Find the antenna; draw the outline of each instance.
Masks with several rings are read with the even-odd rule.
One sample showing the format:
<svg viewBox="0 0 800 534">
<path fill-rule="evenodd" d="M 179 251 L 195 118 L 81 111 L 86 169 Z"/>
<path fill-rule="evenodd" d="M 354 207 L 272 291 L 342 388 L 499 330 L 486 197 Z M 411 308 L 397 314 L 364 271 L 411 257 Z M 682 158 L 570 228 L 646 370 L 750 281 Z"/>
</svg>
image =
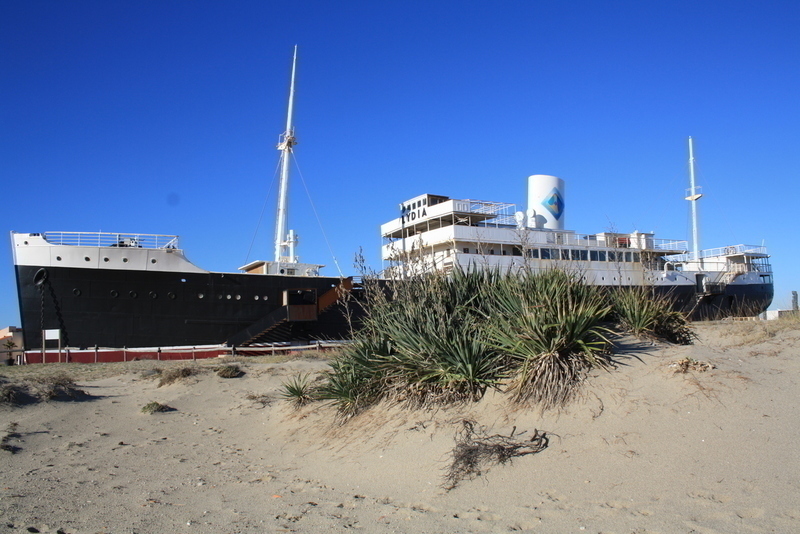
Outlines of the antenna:
<svg viewBox="0 0 800 534">
<path fill-rule="evenodd" d="M 699 262 L 699 238 L 697 208 L 697 201 L 703 196 L 695 182 L 695 162 L 693 152 L 693 140 L 691 136 L 688 138 L 689 154 L 690 182 L 690 188 L 687 192 L 686 200 L 691 202 L 692 218 L 692 233 L 693 259 Z"/>
<path fill-rule="evenodd" d="M 297 46 L 295 44 L 293 58 L 287 117 L 286 130 L 281 135 L 277 147 L 281 152 L 281 159 L 280 164 L 281 170 L 275 232 L 275 262 L 286 261 L 290 263 L 296 263 L 295 248 L 298 239 L 292 230 L 287 232 L 288 220 L 288 189 L 290 158 L 292 153 L 292 147 L 298 143 L 294 135 L 293 120 L 293 114 L 297 52 Z"/>
</svg>

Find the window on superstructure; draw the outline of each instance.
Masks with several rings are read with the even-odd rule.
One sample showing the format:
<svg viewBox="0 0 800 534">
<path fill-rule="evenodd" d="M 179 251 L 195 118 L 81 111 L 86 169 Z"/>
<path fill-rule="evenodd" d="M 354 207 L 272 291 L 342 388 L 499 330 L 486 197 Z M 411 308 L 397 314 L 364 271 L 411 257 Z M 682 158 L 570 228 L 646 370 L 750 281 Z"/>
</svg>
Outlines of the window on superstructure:
<svg viewBox="0 0 800 534">
<path fill-rule="evenodd" d="M 580 253 L 579 256 L 581 261 L 587 261 L 588 259 L 588 251 L 586 250 L 580 250 L 579 253 Z"/>
<path fill-rule="evenodd" d="M 589 251 L 590 256 L 589 256 L 591 261 L 598 261 L 598 251 L 594 250 L 590 250 L 592 251 Z"/>
<path fill-rule="evenodd" d="M 541 249 L 541 259 L 546 260 L 552 259 L 551 258 L 551 249 L 546 248 L 542 248 L 544 249 Z"/>
<path fill-rule="evenodd" d="M 468 254 L 469 254 L 469 248 L 465 247 L 464 249 L 463 247 L 463 253 Z"/>
<path fill-rule="evenodd" d="M 560 256 L 562 260 L 569 260 L 570 258 L 570 250 L 568 249 L 561 249 L 561 253 Z"/>
<path fill-rule="evenodd" d="M 535 248 L 531 249 L 528 249 L 526 252 L 527 257 L 530 258 L 539 258 L 539 249 Z"/>
<path fill-rule="evenodd" d="M 575 261 L 581 260 L 580 259 L 580 251 L 576 249 L 572 249 L 571 252 L 571 259 Z"/>
<path fill-rule="evenodd" d="M 522 250 L 520 247 L 516 247 L 516 246 L 512 248 L 512 255 L 515 256 L 522 256 Z"/>
<path fill-rule="evenodd" d="M 617 260 L 617 255 L 615 251 L 608 251 L 607 255 L 608 257 L 608 261 L 611 262 L 616 262 Z"/>
<path fill-rule="evenodd" d="M 598 251 L 598 261 L 605 262 L 606 260 L 606 251 Z"/>
<path fill-rule="evenodd" d="M 632 262 L 632 253 L 630 252 L 625 252 L 625 262 Z"/>
<path fill-rule="evenodd" d="M 633 254 L 633 262 L 638 263 L 640 262 L 640 254 L 635 252 Z"/>
</svg>

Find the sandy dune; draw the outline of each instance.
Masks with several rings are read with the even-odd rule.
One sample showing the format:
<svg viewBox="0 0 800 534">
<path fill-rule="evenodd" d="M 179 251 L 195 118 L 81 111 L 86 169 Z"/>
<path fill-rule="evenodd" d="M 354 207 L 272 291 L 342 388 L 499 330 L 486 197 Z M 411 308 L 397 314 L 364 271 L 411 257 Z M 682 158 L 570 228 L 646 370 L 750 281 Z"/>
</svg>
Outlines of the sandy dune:
<svg viewBox="0 0 800 534">
<path fill-rule="evenodd" d="M 18 448 L 17 452 L 0 451 L 0 532 L 127 533 L 394 532 L 486 532 L 703 533 L 800 532 L 800 349 L 798 328 L 774 329 L 758 323 L 701 325 L 695 346 L 681 347 L 626 341 L 614 372 L 597 372 L 587 383 L 580 401 L 561 414 L 514 409 L 500 393 L 490 393 L 478 404 L 430 412 L 388 407 L 371 410 L 342 425 L 334 424 L 334 409 L 317 404 L 296 410 L 278 397 L 279 384 L 293 374 L 324 370 L 323 360 L 298 360 L 278 364 L 242 363 L 245 376 L 226 380 L 209 371 L 161 388 L 137 371 L 78 384 L 93 397 L 83 401 L 43 403 L 19 407 L 0 406 L 0 430 L 18 424 L 4 442 Z M 487 432 L 526 438 L 536 430 L 548 432 L 549 446 L 541 452 L 498 465 L 448 491 L 442 488 L 456 433 L 465 419 L 477 421 Z M 678 373 L 672 363 L 683 358 L 711 362 L 716 369 Z M 170 405 L 175 411 L 145 415 L 139 409 L 152 400 Z"/>
</svg>

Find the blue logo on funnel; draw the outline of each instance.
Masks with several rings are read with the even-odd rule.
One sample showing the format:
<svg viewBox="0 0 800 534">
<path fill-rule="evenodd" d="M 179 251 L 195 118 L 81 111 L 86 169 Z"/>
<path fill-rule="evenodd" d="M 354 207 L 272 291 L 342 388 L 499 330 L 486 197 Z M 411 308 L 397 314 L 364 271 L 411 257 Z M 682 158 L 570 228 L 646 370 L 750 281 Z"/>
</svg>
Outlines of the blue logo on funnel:
<svg viewBox="0 0 800 534">
<path fill-rule="evenodd" d="M 564 207 L 564 201 L 560 193 L 557 188 L 553 188 L 549 195 L 542 201 L 542 205 L 558 220 L 563 215 Z"/>
</svg>

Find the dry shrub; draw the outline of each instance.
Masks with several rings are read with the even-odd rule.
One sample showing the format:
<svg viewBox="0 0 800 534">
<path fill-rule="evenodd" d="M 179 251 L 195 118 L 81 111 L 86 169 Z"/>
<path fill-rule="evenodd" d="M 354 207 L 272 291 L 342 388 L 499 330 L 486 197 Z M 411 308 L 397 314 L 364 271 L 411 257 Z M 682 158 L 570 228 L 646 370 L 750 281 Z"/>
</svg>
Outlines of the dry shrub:
<svg viewBox="0 0 800 534">
<path fill-rule="evenodd" d="M 153 380 L 161 377 L 162 373 L 163 372 L 161 368 L 155 367 L 157 368 L 146 369 L 140 372 L 140 376 L 141 378 Z"/>
<path fill-rule="evenodd" d="M 149 415 L 154 413 L 161 412 L 173 411 L 175 409 L 167 405 L 153 401 L 152 401 L 142 407 L 141 412 Z"/>
<path fill-rule="evenodd" d="M 226 378 L 237 378 L 245 375 L 238 365 L 232 364 L 227 364 L 217 368 L 216 373 L 219 377 Z"/>
<path fill-rule="evenodd" d="M 25 385 L 16 383 L 4 383 L 0 385 L 0 405 L 18 405 L 27 404 L 36 400 L 30 393 L 28 389 Z"/>
<path fill-rule="evenodd" d="M 75 400 L 81 398 L 90 397 L 86 392 L 78 388 L 73 379 L 64 373 L 40 377 L 31 380 L 34 395 L 39 399 L 43 401 L 58 400 Z"/>
<path fill-rule="evenodd" d="M 160 387 L 180 381 L 185 378 L 198 374 L 200 371 L 195 367 L 177 367 L 168 369 L 161 372 L 158 387 Z"/>
<path fill-rule="evenodd" d="M 456 487 L 462 480 L 474 478 L 481 475 L 489 466 L 507 463 L 516 457 L 537 453 L 547 448 L 549 441 L 547 433 L 535 430 L 529 440 L 519 440 L 514 438 L 516 426 L 509 436 L 504 436 L 499 434 L 487 435 L 485 427 L 477 427 L 475 421 L 465 419 L 455 437 L 456 444 L 451 454 L 452 461 L 445 474 L 444 488 L 450 490 Z"/>
<path fill-rule="evenodd" d="M 715 366 L 709 362 L 696 360 L 692 358 L 687 357 L 670 364 L 670 367 L 673 368 L 675 373 L 680 373 L 684 374 L 690 371 L 705 372 L 709 371 L 715 368 Z"/>
</svg>

